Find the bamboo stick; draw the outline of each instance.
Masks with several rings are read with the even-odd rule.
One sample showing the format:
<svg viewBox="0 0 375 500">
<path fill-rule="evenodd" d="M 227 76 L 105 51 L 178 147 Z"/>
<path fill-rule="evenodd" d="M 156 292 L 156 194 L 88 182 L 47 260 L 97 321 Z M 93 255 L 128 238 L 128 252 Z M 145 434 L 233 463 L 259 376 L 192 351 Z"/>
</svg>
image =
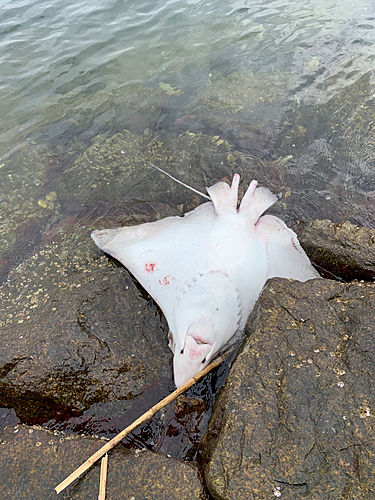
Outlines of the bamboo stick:
<svg viewBox="0 0 375 500">
<path fill-rule="evenodd" d="M 102 459 L 101 463 L 100 478 L 99 491 L 98 500 L 105 500 L 106 489 L 107 477 L 108 455 L 108 454 L 105 454 Z"/>
<path fill-rule="evenodd" d="M 58 485 L 55 488 L 56 493 L 58 494 L 62 491 L 118 443 L 127 435 L 150 418 L 170 402 L 177 398 L 181 394 L 196 383 L 200 379 L 216 367 L 220 365 L 233 350 L 232 348 L 208 365 L 196 375 L 190 379 L 184 384 L 154 406 L 108 442 L 88 459 L 69 476 Z"/>
</svg>

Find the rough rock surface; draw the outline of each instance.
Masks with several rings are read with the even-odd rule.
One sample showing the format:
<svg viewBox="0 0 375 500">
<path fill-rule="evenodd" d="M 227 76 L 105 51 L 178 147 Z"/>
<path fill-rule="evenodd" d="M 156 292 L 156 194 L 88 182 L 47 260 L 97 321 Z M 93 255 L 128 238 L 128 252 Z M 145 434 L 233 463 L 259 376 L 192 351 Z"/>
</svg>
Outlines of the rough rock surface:
<svg viewBox="0 0 375 500">
<path fill-rule="evenodd" d="M 230 372 L 225 385 L 217 401 L 209 427 L 204 439 L 205 461 L 205 480 L 214 499 L 239 500 L 274 498 L 321 500 L 366 499 L 375 497 L 375 397 L 373 386 L 375 375 L 375 284 L 355 282 L 344 284 L 328 280 L 313 280 L 301 283 L 276 278 L 268 282 L 248 322 L 247 331 L 248 337 Z"/>
<path fill-rule="evenodd" d="M 336 224 L 328 220 L 316 220 L 307 222 L 300 221 L 293 225 L 292 229 L 297 233 L 300 243 L 314 263 L 336 276 L 349 281 L 353 279 L 370 281 L 375 280 L 375 229 L 367 228 L 354 225 L 349 222 L 345 222 Z"/>
<path fill-rule="evenodd" d="M 56 497 L 54 488 L 89 457 L 106 443 L 98 439 L 50 433 L 40 428 L 34 428 L 20 425 L 14 428 L 7 428 L 0 433 L 0 496 L 2 500 L 49 500 Z M 120 444 L 109 453 L 108 470 L 107 497 L 112 500 L 133 498 L 137 500 L 149 499 L 164 500 L 206 499 L 199 477 L 197 468 L 193 465 L 144 450 L 125 450 Z M 98 500 L 100 461 L 59 495 L 62 500 Z"/>
<path fill-rule="evenodd" d="M 166 324 L 154 302 L 149 298 L 126 270 L 99 252 L 89 237 L 90 227 L 84 225 L 73 228 L 62 225 L 49 242 L 45 241 L 41 250 L 17 268 L 0 290 L 1 308 L 0 393 L 0 406 L 13 407 L 19 417 L 28 422 L 41 422 L 67 410 L 67 415 L 74 415 L 95 403 L 104 401 L 127 400 L 130 407 L 134 402 L 134 398 L 148 386 L 164 384 L 166 393 L 172 376 L 171 366 L 172 356 L 168 348 Z"/>
</svg>

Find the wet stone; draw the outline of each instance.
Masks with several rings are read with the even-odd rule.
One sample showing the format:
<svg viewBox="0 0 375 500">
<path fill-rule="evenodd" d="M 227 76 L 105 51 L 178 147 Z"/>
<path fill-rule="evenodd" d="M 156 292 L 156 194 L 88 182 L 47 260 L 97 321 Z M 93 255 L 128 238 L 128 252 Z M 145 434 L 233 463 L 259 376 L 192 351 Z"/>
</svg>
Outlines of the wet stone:
<svg viewBox="0 0 375 500">
<path fill-rule="evenodd" d="M 329 220 L 316 220 L 314 221 L 299 221 L 291 227 L 297 233 L 300 243 L 311 259 L 324 270 L 328 271 L 327 277 L 329 277 L 329 273 L 348 281 L 355 279 L 373 281 L 375 280 L 375 229 L 367 228 L 355 225 L 348 222 L 334 224 Z"/>
<path fill-rule="evenodd" d="M 105 401 L 127 400 L 131 407 L 138 395 L 152 385 L 159 398 L 157 387 L 162 386 L 168 393 L 168 384 L 172 379 L 172 357 L 167 344 L 167 325 L 157 306 L 125 269 L 99 251 L 89 237 L 90 225 L 65 223 L 55 228 L 33 256 L 20 265 L 9 277 L 0 290 L 2 345 L 0 353 L 0 406 L 15 408 L 17 416 L 28 422 L 39 423 L 53 417 L 67 418 L 84 410 L 93 404 Z"/>
<path fill-rule="evenodd" d="M 176 400 L 172 402 L 160 412 L 157 419 L 153 418 L 147 424 L 136 430 L 132 434 L 129 438 L 129 442 L 142 442 L 147 435 L 152 436 L 153 450 L 178 458 L 183 458 L 186 460 L 194 460 L 199 449 L 200 442 L 202 438 L 207 425 L 210 407 L 203 399 L 189 398 L 180 395 Z"/>
<path fill-rule="evenodd" d="M 236 500 L 261 499 L 280 497 L 287 500 L 304 499 L 369 499 L 375 495 L 375 447 L 374 430 L 375 398 L 373 388 L 375 373 L 375 339 L 374 335 L 375 313 L 375 284 L 354 282 L 346 284 L 320 279 L 302 283 L 277 278 L 269 281 L 259 299 L 247 325 L 247 338 L 232 368 L 215 406 L 211 421 L 203 442 L 205 480 L 214 499 Z"/>
<path fill-rule="evenodd" d="M 28 500 L 49 500 L 57 496 L 53 489 L 89 457 L 105 444 L 103 440 L 93 437 L 67 436 L 62 433 L 52 433 L 40 428 L 20 425 L 15 427 L 8 427 L 0 433 L 0 495 L 3 500 L 23 499 Z M 122 445 L 118 445 L 109 453 L 108 466 L 107 498 L 112 500 L 130 498 L 138 500 L 148 499 L 183 500 L 188 499 L 206 499 L 199 477 L 196 466 L 145 450 L 125 450 Z M 59 498 L 67 500 L 97 500 L 99 488 L 100 460 L 69 487 L 59 494 Z"/>
</svg>

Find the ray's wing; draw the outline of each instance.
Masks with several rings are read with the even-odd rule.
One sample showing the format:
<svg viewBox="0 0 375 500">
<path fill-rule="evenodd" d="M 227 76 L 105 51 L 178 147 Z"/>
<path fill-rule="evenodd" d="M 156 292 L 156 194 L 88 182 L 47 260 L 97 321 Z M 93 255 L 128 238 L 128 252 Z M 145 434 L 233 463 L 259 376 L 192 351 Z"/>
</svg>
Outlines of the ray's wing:
<svg viewBox="0 0 375 500">
<path fill-rule="evenodd" d="M 295 233 L 290 229 L 286 225 L 283 221 L 276 217 L 271 215 L 264 215 L 258 221 L 256 226 L 266 243 L 266 248 L 268 264 L 268 273 L 267 278 L 278 277 L 291 278 L 300 281 L 306 281 L 313 278 L 319 278 L 320 276 L 317 271 L 313 268 L 309 259 L 300 244 Z"/>
<path fill-rule="evenodd" d="M 192 273 L 205 273 L 209 264 L 207 238 L 215 215 L 212 203 L 208 201 L 182 217 L 169 217 L 155 222 L 142 224 L 137 226 L 95 231 L 90 235 L 98 247 L 118 260 L 129 270 L 159 305 L 170 323 L 175 302 L 185 284 L 194 277 Z M 169 324 L 171 331 L 174 325 Z"/>
</svg>

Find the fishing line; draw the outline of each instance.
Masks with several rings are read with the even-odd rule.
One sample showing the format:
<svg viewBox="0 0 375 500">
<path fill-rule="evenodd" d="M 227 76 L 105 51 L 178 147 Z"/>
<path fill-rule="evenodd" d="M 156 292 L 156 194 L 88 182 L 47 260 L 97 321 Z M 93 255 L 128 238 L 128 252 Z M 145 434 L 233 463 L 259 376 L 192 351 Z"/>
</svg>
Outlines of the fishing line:
<svg viewBox="0 0 375 500">
<path fill-rule="evenodd" d="M 186 184 L 173 176 L 161 168 L 155 165 L 144 159 L 140 156 L 137 153 L 126 146 L 123 146 L 125 149 L 134 155 L 143 162 L 152 167 L 156 169 L 169 177 L 174 181 L 197 194 L 210 201 L 211 201 L 211 198 L 207 195 Z"/>
</svg>

